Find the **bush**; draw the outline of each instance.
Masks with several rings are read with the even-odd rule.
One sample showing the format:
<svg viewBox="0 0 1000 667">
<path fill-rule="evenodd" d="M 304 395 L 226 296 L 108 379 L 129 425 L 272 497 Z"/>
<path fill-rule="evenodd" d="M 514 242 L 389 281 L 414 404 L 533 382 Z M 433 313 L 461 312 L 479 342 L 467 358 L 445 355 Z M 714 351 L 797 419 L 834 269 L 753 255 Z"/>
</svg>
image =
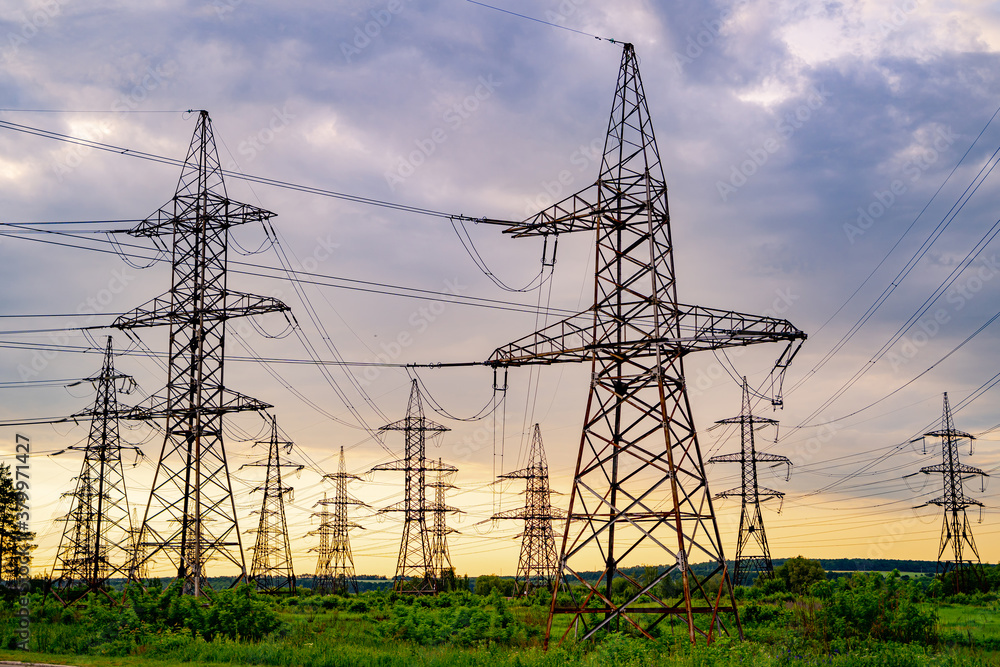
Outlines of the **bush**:
<svg viewBox="0 0 1000 667">
<path fill-rule="evenodd" d="M 829 594 L 816 614 L 817 628 L 826 642 L 837 637 L 845 640 L 858 639 L 906 643 L 913 642 L 930 643 L 936 641 L 937 611 L 924 611 L 916 603 L 919 592 L 914 585 L 901 579 L 895 571 L 886 578 L 876 574 L 855 574 L 849 578 L 843 578 L 831 583 Z"/>
<path fill-rule="evenodd" d="M 780 567 L 775 570 L 775 577 L 782 580 L 787 590 L 794 594 L 801 595 L 805 594 L 813 583 L 826 580 L 826 573 L 818 560 L 810 560 L 799 556 L 785 561 Z"/>
<path fill-rule="evenodd" d="M 246 583 L 237 588 L 219 592 L 204 617 L 204 622 L 201 633 L 209 642 L 217 635 L 235 639 L 258 641 L 277 629 L 281 624 L 270 603 L 255 591 Z"/>
</svg>

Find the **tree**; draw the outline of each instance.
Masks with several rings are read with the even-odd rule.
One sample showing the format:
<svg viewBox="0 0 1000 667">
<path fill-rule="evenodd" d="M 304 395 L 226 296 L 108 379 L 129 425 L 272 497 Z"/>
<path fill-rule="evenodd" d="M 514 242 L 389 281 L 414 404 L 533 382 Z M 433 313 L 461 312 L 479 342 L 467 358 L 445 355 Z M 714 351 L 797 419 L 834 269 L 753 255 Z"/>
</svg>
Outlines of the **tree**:
<svg viewBox="0 0 1000 667">
<path fill-rule="evenodd" d="M 788 591 L 794 594 L 800 595 L 805 594 L 813 583 L 826 580 L 826 573 L 818 560 L 810 560 L 800 556 L 786 560 L 780 567 L 775 570 L 775 576 L 783 580 Z"/>
<path fill-rule="evenodd" d="M 27 494 L 25 490 L 18 490 L 12 476 L 9 464 L 0 463 L 0 581 L 9 585 L 21 578 L 27 579 L 30 554 L 36 545 L 30 543 L 35 538 L 35 533 L 27 530 L 28 512 L 26 508 Z"/>
</svg>

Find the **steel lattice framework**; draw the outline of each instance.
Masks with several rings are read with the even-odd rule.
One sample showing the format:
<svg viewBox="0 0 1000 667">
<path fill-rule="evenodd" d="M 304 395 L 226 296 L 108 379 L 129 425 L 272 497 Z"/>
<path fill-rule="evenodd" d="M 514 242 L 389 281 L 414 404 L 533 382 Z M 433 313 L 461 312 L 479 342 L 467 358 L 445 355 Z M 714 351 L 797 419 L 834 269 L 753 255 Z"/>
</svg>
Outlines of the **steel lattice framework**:
<svg viewBox="0 0 1000 667">
<path fill-rule="evenodd" d="M 450 513 L 460 513 L 460 509 L 446 505 L 446 490 L 458 488 L 450 482 L 457 470 L 449 466 L 445 466 L 439 457 L 437 464 L 436 480 L 428 484 L 428 488 L 434 488 L 435 498 L 430 508 L 432 514 L 431 537 L 431 560 L 434 573 L 439 587 L 443 587 L 445 582 L 454 578 L 454 568 L 452 563 L 448 546 L 447 536 L 452 533 L 458 533 L 456 529 L 447 526 L 446 515 Z"/>
<path fill-rule="evenodd" d="M 756 452 L 754 436 L 758 424 L 777 425 L 777 420 L 752 415 L 751 394 L 746 378 L 743 378 L 742 396 L 742 410 L 740 416 L 716 421 L 719 425 L 736 424 L 740 425 L 741 449 L 739 453 L 716 456 L 709 459 L 708 463 L 739 463 L 741 467 L 741 487 L 717 493 L 715 498 L 739 497 L 742 501 L 733 578 L 734 585 L 749 585 L 753 579 L 752 574 L 765 578 L 773 578 L 774 572 L 763 521 L 760 504 L 771 499 L 782 499 L 785 493 L 758 485 L 757 462 L 765 462 L 774 465 L 784 464 L 790 467 L 792 462 L 785 456 Z"/>
<path fill-rule="evenodd" d="M 313 587 L 316 592 L 346 594 L 352 592 L 359 593 L 349 535 L 349 529 L 365 527 L 348 520 L 348 506 L 369 507 L 365 503 L 350 496 L 347 491 L 347 485 L 350 480 L 360 480 L 359 476 L 347 473 L 343 446 L 341 446 L 338 472 L 323 476 L 335 483 L 335 495 L 332 500 L 324 499 L 316 503 L 324 509 L 313 514 L 321 519 L 321 523 L 318 532 L 320 539 L 320 546 L 316 549 L 319 553 Z M 327 508 L 333 505 L 333 512 Z"/>
<path fill-rule="evenodd" d="M 371 471 L 400 471 L 404 473 L 404 499 L 399 503 L 379 510 L 379 512 L 402 512 L 404 516 L 402 539 L 394 580 L 394 589 L 400 592 L 423 594 L 434 594 L 440 589 L 434 562 L 431 535 L 427 525 L 427 515 L 434 510 L 426 496 L 427 483 L 426 472 L 453 472 L 458 469 L 446 464 L 439 465 L 426 459 L 426 442 L 429 433 L 433 436 L 451 430 L 425 417 L 418 381 L 413 379 L 405 419 L 380 427 L 379 431 L 403 431 L 405 441 L 405 458 L 374 467 Z"/>
<path fill-rule="evenodd" d="M 72 497 L 71 509 L 64 519 L 65 524 L 51 575 L 53 594 L 67 605 L 91 592 L 107 592 L 107 580 L 112 577 L 128 577 L 130 568 L 132 523 L 129 511 L 121 455 L 122 448 L 119 436 L 119 406 L 117 398 L 119 381 L 132 382 L 131 376 L 116 373 L 113 360 L 112 339 L 108 336 L 102 369 L 99 375 L 88 380 L 96 386 L 96 397 L 92 408 L 74 416 L 91 418 L 88 439 L 81 468 Z"/>
<path fill-rule="evenodd" d="M 293 488 L 283 484 L 281 471 L 282 467 L 300 471 L 305 467 L 300 464 L 281 462 L 281 452 L 290 453 L 293 443 L 279 438 L 276 418 L 271 417 L 271 439 L 256 443 L 268 445 L 268 459 L 248 464 L 242 467 L 266 467 L 265 485 L 256 487 L 251 492 L 262 491 L 263 497 L 249 578 L 261 591 L 271 593 L 286 589 L 294 593 L 296 584 L 284 503 L 285 496 L 292 500 Z"/>
<path fill-rule="evenodd" d="M 959 457 L 959 444 L 966 439 L 971 443 L 975 438 L 971 434 L 956 430 L 954 426 L 947 393 L 943 395 L 942 429 L 924 434 L 924 437 L 940 438 L 943 459 L 941 464 L 921 468 L 919 472 L 927 474 L 939 473 L 943 475 L 943 495 L 933 499 L 920 506 L 935 505 L 943 507 L 944 515 L 939 546 L 937 572 L 943 574 L 953 571 L 956 591 L 960 593 L 967 578 L 981 579 L 980 559 L 973 535 L 971 526 L 965 510 L 972 506 L 984 507 L 982 503 L 964 494 L 963 479 L 975 476 L 989 476 L 983 470 L 961 463 Z M 951 546 L 951 559 L 945 554 Z"/>
<path fill-rule="evenodd" d="M 539 425 L 536 423 L 533 428 L 527 467 L 501 475 L 501 480 L 525 479 L 525 503 L 522 507 L 494 514 L 490 520 L 515 519 L 524 521 L 524 528 L 521 534 L 521 546 L 515 582 L 515 590 L 525 596 L 538 587 L 551 589 L 560 577 L 552 520 L 565 518 L 565 512 L 552 506 L 548 467 Z"/>
<path fill-rule="evenodd" d="M 231 291 L 227 286 L 227 254 L 229 231 L 234 226 L 269 220 L 274 213 L 228 199 L 208 113 L 201 110 L 173 200 L 130 231 L 136 237 L 169 237 L 172 272 L 171 291 L 118 318 L 113 326 L 126 331 L 140 327 L 169 326 L 168 376 L 165 393 L 154 396 L 147 406 L 134 409 L 129 416 L 140 419 L 164 418 L 165 435 L 141 528 L 140 547 L 147 549 L 147 560 L 166 555 L 188 593 L 202 594 L 206 564 L 214 559 L 237 570 L 235 581 L 246 580 L 246 568 L 222 432 L 223 416 L 230 412 L 267 409 L 270 405 L 227 389 L 223 382 L 226 323 L 228 319 L 289 310 L 277 299 Z"/>
<path fill-rule="evenodd" d="M 554 591 L 547 633 L 551 637 L 553 616 L 565 612 L 573 615 L 567 634 L 577 628 L 582 639 L 626 621 L 646 636 L 663 620 L 676 615 L 686 623 L 691 642 L 734 629 L 742 635 L 685 385 L 683 359 L 687 353 L 768 342 L 788 343 L 775 367 L 783 371 L 806 336 L 786 320 L 679 304 L 677 297 L 666 187 L 633 46 L 625 44 L 598 182 L 516 225 L 483 218 L 484 223 L 509 224 L 505 232 L 520 238 L 590 231 L 596 240 L 595 293 L 592 308 L 496 350 L 487 363 L 495 367 L 566 362 L 591 362 L 591 385 L 560 555 L 562 582 L 575 584 L 572 604 L 561 606 Z M 684 592 L 678 601 L 660 598 L 658 584 L 675 574 L 680 577 Z M 626 571 L 627 566 L 664 561 L 651 581 L 641 583 Z M 615 578 L 625 578 L 634 592 L 621 599 L 612 595 Z M 696 575 L 688 564 L 698 560 L 713 564 L 706 574 Z M 582 573 L 598 569 L 596 581 Z"/>
</svg>

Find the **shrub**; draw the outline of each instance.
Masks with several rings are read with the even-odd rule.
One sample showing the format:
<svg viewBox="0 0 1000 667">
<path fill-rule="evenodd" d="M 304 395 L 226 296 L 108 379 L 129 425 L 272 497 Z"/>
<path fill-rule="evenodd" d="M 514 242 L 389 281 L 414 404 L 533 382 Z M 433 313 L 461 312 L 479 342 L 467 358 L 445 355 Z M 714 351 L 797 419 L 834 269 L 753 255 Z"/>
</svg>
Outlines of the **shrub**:
<svg viewBox="0 0 1000 667">
<path fill-rule="evenodd" d="M 775 577 L 782 580 L 787 590 L 798 595 L 805 594 L 813 583 L 825 580 L 827 575 L 818 560 L 810 560 L 799 556 L 785 561 L 780 567 L 775 570 Z"/>
<path fill-rule="evenodd" d="M 835 638 L 850 640 L 855 638 L 904 643 L 914 642 L 929 643 L 936 641 L 937 611 L 924 611 L 915 603 L 919 592 L 914 585 L 902 580 L 896 571 L 884 579 L 881 575 L 856 573 L 852 577 L 839 579 L 831 584 L 829 595 L 816 613 L 817 626 L 826 641 Z"/>
</svg>

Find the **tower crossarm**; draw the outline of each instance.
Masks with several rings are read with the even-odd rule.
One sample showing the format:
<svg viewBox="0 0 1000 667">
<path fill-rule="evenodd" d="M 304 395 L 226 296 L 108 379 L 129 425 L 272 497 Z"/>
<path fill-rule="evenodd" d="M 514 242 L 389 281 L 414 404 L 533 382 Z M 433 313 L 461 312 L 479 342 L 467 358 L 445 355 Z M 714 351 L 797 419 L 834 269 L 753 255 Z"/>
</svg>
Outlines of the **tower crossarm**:
<svg viewBox="0 0 1000 667">
<path fill-rule="evenodd" d="M 256 399 L 227 388 L 222 388 L 223 401 L 218 408 L 204 407 L 200 410 L 204 414 L 222 414 L 234 412 L 253 411 L 260 411 L 272 408 L 271 404 Z M 130 407 L 122 407 L 117 414 L 120 419 L 137 420 L 149 420 L 161 418 L 177 413 L 177 408 L 171 407 L 166 398 L 160 395 L 155 395 L 142 404 Z"/>
<path fill-rule="evenodd" d="M 594 230 L 598 225 L 601 213 L 600 207 L 592 203 L 599 198 L 599 183 L 595 183 L 530 217 L 520 222 L 512 222 L 482 218 L 479 222 L 506 226 L 502 233 L 510 234 L 517 238 Z"/>
<path fill-rule="evenodd" d="M 783 498 L 785 493 L 764 487 L 757 487 L 757 497 L 758 501 L 764 501 L 773 498 Z M 713 499 L 726 498 L 741 498 L 745 495 L 742 487 L 727 490 L 715 494 Z"/>
<path fill-rule="evenodd" d="M 962 495 L 956 497 L 953 504 L 947 497 L 943 496 L 932 499 L 921 505 L 915 507 L 915 509 L 932 505 L 944 507 L 948 510 L 952 510 L 959 511 L 971 506 L 986 507 L 983 503 L 967 496 Z"/>
<path fill-rule="evenodd" d="M 189 314 L 177 305 L 169 294 L 157 297 L 139 307 L 116 318 L 112 326 L 117 329 L 124 330 L 141 327 L 168 325 Z M 289 307 L 278 299 L 227 290 L 223 304 L 209 312 L 198 313 L 206 319 L 220 320 L 278 312 L 290 311 Z"/>
<path fill-rule="evenodd" d="M 548 467 L 529 466 L 528 467 L 502 474 L 498 476 L 498 479 L 548 479 Z"/>
<path fill-rule="evenodd" d="M 928 474 L 933 473 L 949 473 L 952 469 L 956 474 L 967 475 L 980 475 L 986 477 L 990 475 L 981 469 L 961 463 L 954 463 L 950 465 L 938 464 L 921 468 L 919 472 Z"/>
<path fill-rule="evenodd" d="M 744 423 L 751 424 L 769 424 L 774 425 L 780 423 L 776 420 L 764 417 L 752 416 L 747 417 L 743 416 L 734 417 L 715 421 L 716 424 L 740 424 Z"/>
<path fill-rule="evenodd" d="M 427 511 L 429 512 L 458 513 L 465 513 L 464 511 L 458 508 L 441 503 L 433 502 L 429 502 L 427 505 Z"/>
<path fill-rule="evenodd" d="M 626 355 L 630 357 L 654 357 L 659 352 L 672 350 L 680 354 L 703 350 L 713 350 L 769 342 L 788 342 L 790 347 L 805 340 L 806 334 L 784 319 L 679 304 L 676 309 L 666 310 L 662 317 L 664 321 L 677 323 L 667 328 L 672 334 L 658 337 L 643 331 L 644 327 L 631 327 L 634 338 L 620 342 L 616 341 L 601 342 L 598 334 L 602 327 L 600 312 L 596 318 L 592 309 L 553 324 L 494 351 L 486 363 L 494 367 L 588 361 L 595 357 L 604 359 Z"/>
<path fill-rule="evenodd" d="M 953 440 L 958 440 L 962 439 L 975 440 L 976 438 L 971 434 L 953 429 L 943 429 L 925 433 L 924 436 L 937 437 Z"/>
<path fill-rule="evenodd" d="M 173 234 L 177 224 L 203 216 L 207 212 L 213 216 L 212 226 L 226 228 L 236 225 L 254 222 L 264 222 L 275 216 L 273 212 L 248 204 L 238 202 L 212 192 L 205 193 L 178 194 L 165 205 L 127 232 L 132 236 L 141 237 L 151 237 Z"/>
<path fill-rule="evenodd" d="M 782 492 L 765 487 L 758 487 L 758 499 L 762 501 L 767 500 L 773 498 L 783 498 L 785 494 Z"/>
<path fill-rule="evenodd" d="M 760 452 L 755 452 L 753 458 L 755 462 L 783 463 L 791 465 L 791 461 L 788 457 Z M 730 454 L 713 456 L 709 459 L 707 463 L 741 463 L 744 459 L 742 453 L 734 453 Z"/>
<path fill-rule="evenodd" d="M 555 235 L 566 233 L 596 230 L 599 226 L 619 221 L 624 226 L 631 224 L 641 225 L 646 224 L 645 214 L 649 202 L 666 196 L 666 184 L 649 173 L 650 191 L 642 190 L 639 196 L 623 195 L 621 199 L 609 199 L 605 196 L 605 205 L 601 205 L 602 193 L 610 184 L 598 181 L 571 195 L 521 222 L 511 222 L 486 218 L 479 219 L 475 222 L 505 226 L 503 233 L 510 234 L 515 238 Z M 641 154 L 644 147 L 633 145 L 628 153 L 621 156 L 622 162 L 626 163 Z"/>
<path fill-rule="evenodd" d="M 405 459 L 400 459 L 375 466 L 370 469 L 370 472 L 381 471 L 406 471 L 415 469 L 413 463 L 409 462 Z M 423 471 L 434 472 L 442 472 L 446 473 L 457 472 L 457 467 L 447 464 L 440 463 L 434 460 L 426 459 L 422 467 Z M 427 486 L 434 486 L 433 482 Z M 451 430 L 446 428 L 442 430 Z"/>
</svg>

